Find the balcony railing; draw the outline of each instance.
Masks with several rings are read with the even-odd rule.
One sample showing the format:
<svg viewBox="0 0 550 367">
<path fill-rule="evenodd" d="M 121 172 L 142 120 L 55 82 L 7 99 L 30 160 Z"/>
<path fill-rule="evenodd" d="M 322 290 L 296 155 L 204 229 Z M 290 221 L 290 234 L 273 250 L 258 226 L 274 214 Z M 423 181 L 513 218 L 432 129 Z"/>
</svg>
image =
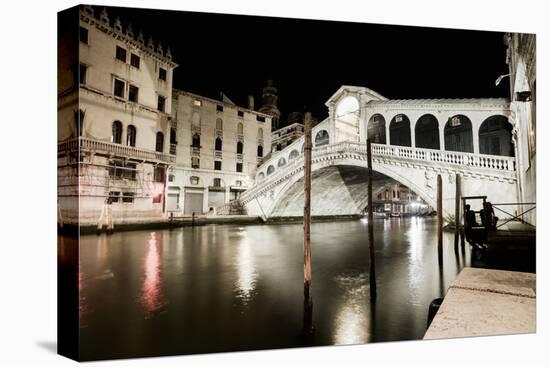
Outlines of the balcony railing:
<svg viewBox="0 0 550 367">
<path fill-rule="evenodd" d="M 237 153 L 237 161 L 242 162 L 243 158 L 243 154 L 241 153 Z"/>
<path fill-rule="evenodd" d="M 191 156 L 194 157 L 200 157 L 200 147 L 191 146 Z"/>
<path fill-rule="evenodd" d="M 244 139 L 244 135 L 242 134 L 237 134 L 237 141 L 241 141 L 241 143 Z"/>
<path fill-rule="evenodd" d="M 215 129 L 215 133 L 216 137 L 222 138 L 223 136 L 223 130 L 219 129 Z"/>
<path fill-rule="evenodd" d="M 175 155 L 176 155 L 177 148 L 177 144 L 170 144 L 170 154 Z"/>
<path fill-rule="evenodd" d="M 215 155 L 214 153 L 215 158 L 220 159 L 222 158 L 222 151 L 216 150 L 214 151 Z"/>
<path fill-rule="evenodd" d="M 175 155 L 149 150 L 113 143 L 92 139 L 81 137 L 58 143 L 58 153 L 81 151 L 86 151 L 109 155 L 143 160 L 149 162 L 175 163 Z"/>
</svg>

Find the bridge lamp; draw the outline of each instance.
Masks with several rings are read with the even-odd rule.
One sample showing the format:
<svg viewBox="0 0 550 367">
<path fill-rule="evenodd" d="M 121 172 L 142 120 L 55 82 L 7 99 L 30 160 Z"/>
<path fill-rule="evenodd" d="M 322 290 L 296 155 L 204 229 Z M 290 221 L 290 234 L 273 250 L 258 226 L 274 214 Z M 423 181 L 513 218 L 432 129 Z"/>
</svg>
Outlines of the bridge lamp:
<svg viewBox="0 0 550 367">
<path fill-rule="evenodd" d="M 506 75 L 501 75 L 497 78 L 495 82 L 495 86 L 498 86 L 502 80 L 506 77 L 510 76 L 510 74 L 504 74 Z"/>
</svg>

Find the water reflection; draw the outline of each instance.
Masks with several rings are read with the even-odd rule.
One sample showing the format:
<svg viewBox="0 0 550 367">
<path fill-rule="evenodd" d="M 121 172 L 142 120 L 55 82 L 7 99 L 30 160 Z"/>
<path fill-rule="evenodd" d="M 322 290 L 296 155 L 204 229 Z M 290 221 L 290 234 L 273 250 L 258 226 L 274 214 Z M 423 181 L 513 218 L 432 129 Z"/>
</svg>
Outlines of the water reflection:
<svg viewBox="0 0 550 367">
<path fill-rule="evenodd" d="M 344 292 L 344 302 L 337 315 L 335 321 L 334 344 L 353 344 L 366 343 L 370 340 L 369 325 L 369 308 L 368 304 L 369 294 L 369 284 L 368 275 L 366 272 L 355 275 L 341 275 L 336 277 L 335 280 L 338 285 Z"/>
<path fill-rule="evenodd" d="M 138 355 L 156 355 L 273 348 L 286 348 L 295 346 L 347 344 L 397 340 L 421 339 L 425 331 L 428 304 L 439 296 L 441 285 L 451 282 L 458 271 L 452 248 L 446 252 L 444 278 L 438 273 L 435 222 L 432 218 L 374 220 L 378 296 L 375 305 L 371 304 L 369 281 L 369 251 L 365 224 L 360 221 L 312 223 L 314 333 L 311 339 L 304 339 L 298 332 L 304 324 L 304 312 L 302 224 L 234 226 L 226 225 L 187 227 L 163 231 L 133 231 L 116 233 L 111 236 L 81 236 L 79 286 L 81 293 L 82 316 L 88 325 L 81 330 L 81 352 L 84 359 L 134 357 Z M 114 275 L 105 279 L 106 269 Z M 468 256 L 462 265 L 470 265 Z"/>
<path fill-rule="evenodd" d="M 410 227 L 406 233 L 407 239 L 410 243 L 408 250 L 409 257 L 408 260 L 409 265 L 408 280 L 409 288 L 412 292 L 411 297 L 412 295 L 411 301 L 417 304 L 421 301 L 418 293 L 419 287 L 419 282 L 423 282 L 423 272 L 425 272 L 424 266 L 423 255 L 425 245 L 425 236 L 421 235 L 424 230 L 424 221 L 417 217 L 410 218 Z"/>
<path fill-rule="evenodd" d="M 157 237 L 155 232 L 151 232 L 148 243 L 148 249 L 144 264 L 144 271 L 145 275 L 142 290 L 141 302 L 147 312 L 144 318 L 149 318 L 152 313 L 160 309 L 163 305 L 161 267 L 161 258 L 159 254 L 159 249 L 162 245 L 162 241 L 157 244 Z"/>
<path fill-rule="evenodd" d="M 246 232 L 241 228 L 239 228 L 238 252 L 237 253 L 236 265 L 238 272 L 238 277 L 234 287 L 238 298 L 242 300 L 244 304 L 248 303 L 251 299 L 253 297 L 257 279 L 257 273 L 255 269 L 255 265 L 251 250 L 251 246 Z"/>
<path fill-rule="evenodd" d="M 83 275 L 81 267 L 79 263 L 78 279 L 79 301 L 79 322 L 80 328 L 83 328 L 87 326 L 87 322 L 85 317 L 88 312 L 88 308 L 86 302 L 86 297 L 84 296 L 83 289 Z"/>
</svg>

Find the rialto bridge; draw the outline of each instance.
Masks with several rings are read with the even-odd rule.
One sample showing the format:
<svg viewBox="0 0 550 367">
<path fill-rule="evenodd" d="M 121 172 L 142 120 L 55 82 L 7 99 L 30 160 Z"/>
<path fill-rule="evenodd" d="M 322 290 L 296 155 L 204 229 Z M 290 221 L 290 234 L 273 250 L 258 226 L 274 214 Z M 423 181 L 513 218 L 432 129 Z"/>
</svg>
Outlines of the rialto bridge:
<svg viewBox="0 0 550 367">
<path fill-rule="evenodd" d="M 436 207 L 436 180 L 439 173 L 443 179 L 443 215 L 454 213 L 455 175 L 461 174 L 463 195 L 487 195 L 490 202 L 518 202 L 518 184 L 516 168 L 514 136 L 514 122 L 511 118 L 509 102 L 505 99 L 444 99 L 422 100 L 389 100 L 366 87 L 342 86 L 328 101 L 329 116 L 312 129 L 312 215 L 338 215 L 359 213 L 365 208 L 367 200 L 367 164 L 366 141 L 369 137 L 372 143 L 373 170 L 381 177 L 393 179 L 410 188 L 430 205 Z M 240 196 L 240 201 L 249 214 L 266 217 L 281 216 L 299 216 L 303 214 L 303 151 L 304 141 L 302 137 L 280 151 L 275 152 L 258 167 L 254 185 Z M 220 214 L 227 210 L 226 206 L 218 209 Z"/>
</svg>

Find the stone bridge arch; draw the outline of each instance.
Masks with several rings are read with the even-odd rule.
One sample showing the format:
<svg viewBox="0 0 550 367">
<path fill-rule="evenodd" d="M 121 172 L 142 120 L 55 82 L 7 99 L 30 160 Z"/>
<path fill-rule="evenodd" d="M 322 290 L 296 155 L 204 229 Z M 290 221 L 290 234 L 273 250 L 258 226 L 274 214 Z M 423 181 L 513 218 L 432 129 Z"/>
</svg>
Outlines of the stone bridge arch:
<svg viewBox="0 0 550 367">
<path fill-rule="evenodd" d="M 337 215 L 360 214 L 362 210 L 367 204 L 367 161 L 356 157 L 346 157 L 329 163 L 325 161 L 312 163 L 313 188 L 312 201 L 313 215 Z M 288 203 L 297 203 L 300 208 L 303 202 L 303 169 L 297 168 L 295 173 L 287 180 L 281 184 L 268 207 L 264 207 L 263 210 L 266 216 L 286 216 L 301 215 L 299 211 L 285 211 L 281 208 Z M 426 181 L 424 172 L 417 174 L 413 177 L 400 174 L 398 168 L 376 162 L 373 162 L 373 171 L 410 188 L 429 205 L 435 209 L 436 205 L 435 190 L 417 184 Z M 341 195 L 329 199 L 327 206 L 335 207 L 337 205 L 341 210 L 328 210 L 315 213 L 315 208 L 323 205 L 316 201 L 323 200 L 324 196 L 339 191 L 326 188 L 319 190 L 314 190 L 317 182 L 331 180 L 330 176 L 339 175 L 336 171 L 341 168 L 353 169 L 352 174 L 361 176 L 362 183 L 355 182 L 353 183 L 345 182 L 340 191 Z M 346 191 L 350 191 L 351 184 L 363 193 L 346 195 Z M 351 177 L 345 177 L 343 173 L 339 172 L 341 176 L 333 180 L 356 181 Z M 324 171 L 324 177 L 316 174 Z M 295 195 L 297 187 L 299 195 Z M 326 170 L 331 167 L 335 170 Z"/>
<path fill-rule="evenodd" d="M 373 147 L 373 170 L 408 187 L 432 207 L 436 208 L 436 183 L 438 173 L 443 177 L 443 211 L 444 216 L 454 213 L 455 193 L 455 176 L 458 172 L 463 177 L 463 196 L 486 195 L 492 203 L 513 202 L 517 195 L 514 158 L 491 156 L 486 156 L 403 147 L 392 147 L 376 144 Z M 317 212 L 313 211 L 312 215 L 322 215 L 359 214 L 366 205 L 367 180 L 366 178 L 367 166 L 365 145 L 356 143 L 339 143 L 331 146 L 314 149 L 312 162 L 313 184 L 312 207 L 316 207 L 315 200 L 326 200 L 327 206 L 316 205 L 323 210 Z M 284 169 L 275 173 L 270 179 L 260 182 L 241 198 L 249 214 L 267 217 L 276 216 L 303 215 L 299 209 L 291 213 L 282 209 L 285 201 L 296 203 L 301 206 L 303 198 L 303 186 L 299 183 L 303 176 L 303 155 L 287 164 Z M 315 197 L 316 187 L 331 175 L 335 185 L 330 184 Z M 338 176 L 340 167 L 352 167 L 352 175 L 364 177 L 355 178 L 342 175 Z M 350 194 L 354 201 L 350 203 Z M 343 208 L 340 212 L 335 207 Z M 342 190 L 336 188 L 340 184 Z"/>
</svg>

